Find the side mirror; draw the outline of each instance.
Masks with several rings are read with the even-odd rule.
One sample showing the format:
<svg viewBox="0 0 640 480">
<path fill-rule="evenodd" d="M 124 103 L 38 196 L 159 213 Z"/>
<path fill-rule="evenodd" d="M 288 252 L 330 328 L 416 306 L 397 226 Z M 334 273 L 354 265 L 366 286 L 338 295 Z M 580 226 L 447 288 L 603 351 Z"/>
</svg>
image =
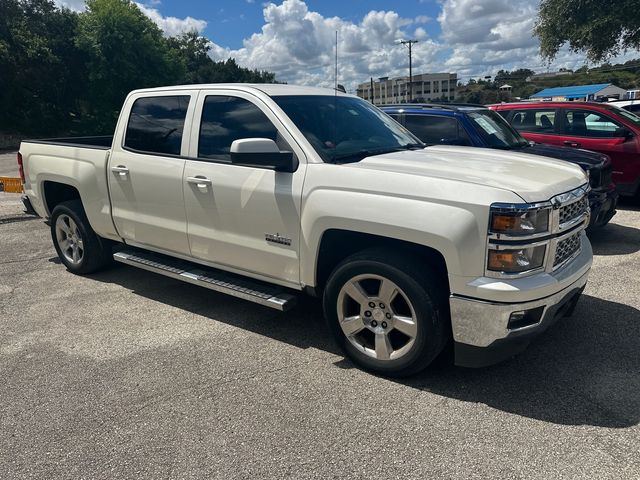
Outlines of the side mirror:
<svg viewBox="0 0 640 480">
<path fill-rule="evenodd" d="M 263 138 L 249 138 L 232 141 L 230 152 L 230 158 L 232 164 L 270 169 L 277 171 L 288 172 L 294 172 L 298 166 L 298 162 L 291 151 L 280 151 L 274 140 Z"/>
<path fill-rule="evenodd" d="M 623 138 L 628 139 L 633 137 L 633 132 L 628 129 L 624 127 L 620 128 L 618 128 L 615 133 L 615 136 Z"/>
</svg>

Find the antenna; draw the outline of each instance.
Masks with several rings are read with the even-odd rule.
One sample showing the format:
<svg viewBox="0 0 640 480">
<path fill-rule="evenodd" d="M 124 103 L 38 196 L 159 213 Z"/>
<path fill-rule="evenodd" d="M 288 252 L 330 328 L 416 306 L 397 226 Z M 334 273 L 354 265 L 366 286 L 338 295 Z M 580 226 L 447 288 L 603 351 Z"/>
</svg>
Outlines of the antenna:
<svg viewBox="0 0 640 480">
<path fill-rule="evenodd" d="M 337 92 L 338 86 L 338 32 L 336 29 L 335 34 L 335 83 L 334 87 Z"/>
</svg>

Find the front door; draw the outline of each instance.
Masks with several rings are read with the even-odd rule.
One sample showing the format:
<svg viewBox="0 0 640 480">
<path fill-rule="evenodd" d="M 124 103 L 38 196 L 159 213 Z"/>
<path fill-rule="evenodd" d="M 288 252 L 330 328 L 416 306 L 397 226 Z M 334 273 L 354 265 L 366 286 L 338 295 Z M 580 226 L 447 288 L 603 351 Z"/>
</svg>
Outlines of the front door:
<svg viewBox="0 0 640 480">
<path fill-rule="evenodd" d="M 121 142 L 112 149 L 107 172 L 114 224 L 119 234 L 128 244 L 182 254 L 189 254 L 183 194 L 183 174 L 186 160 L 180 156 L 188 150 L 188 132 L 184 132 L 190 104 L 195 105 L 196 93 L 188 92 L 178 94 L 132 97 L 124 107 L 130 109 L 129 119 L 126 126 L 119 125 L 119 129 L 125 132 L 120 136 Z"/>
<path fill-rule="evenodd" d="M 306 164 L 302 150 L 268 107 L 252 95 L 235 91 L 205 92 L 199 96 L 196 118 L 191 136 L 191 159 L 187 160 L 184 175 L 184 192 L 188 235 L 192 256 L 220 267 L 293 286 L 299 285 L 299 258 L 301 193 Z M 230 149 L 232 141 L 244 138 L 268 138 L 276 141 L 280 149 L 293 151 L 299 161 L 298 170 L 292 173 L 280 172 L 267 168 L 233 165 L 230 161 Z"/>
<path fill-rule="evenodd" d="M 629 184 L 634 182 L 637 177 L 638 152 L 636 144 L 636 139 L 633 135 L 629 136 L 624 134 L 624 124 L 602 113 L 580 108 L 564 108 L 563 113 L 563 132 L 565 143 L 569 146 L 595 151 L 608 155 L 612 159 L 613 168 L 612 181 L 617 184 Z"/>
</svg>

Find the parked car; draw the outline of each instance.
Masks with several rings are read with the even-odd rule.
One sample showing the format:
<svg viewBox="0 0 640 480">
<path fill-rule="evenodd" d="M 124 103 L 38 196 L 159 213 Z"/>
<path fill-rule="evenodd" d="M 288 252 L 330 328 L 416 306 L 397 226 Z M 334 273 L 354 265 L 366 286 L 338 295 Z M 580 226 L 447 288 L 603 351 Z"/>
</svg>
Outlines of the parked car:
<svg viewBox="0 0 640 480">
<path fill-rule="evenodd" d="M 612 178 L 620 194 L 626 196 L 640 195 L 640 117 L 610 103 L 580 102 L 528 102 L 494 105 L 490 107 L 495 110 L 508 120 L 510 124 L 526 138 L 538 143 L 587 149 L 608 155 L 613 163 Z"/>
<path fill-rule="evenodd" d="M 516 131 L 499 115 L 483 106 L 475 105 L 461 105 L 407 104 L 380 107 L 384 111 L 402 124 L 424 142 L 431 145 L 451 144 L 498 149 L 543 156 L 567 161 L 578 165 L 589 173 L 591 190 L 589 194 L 589 200 L 591 212 L 590 229 L 606 225 L 616 212 L 618 196 L 614 185 L 611 180 L 612 166 L 611 161 L 606 155 L 581 149 L 546 145 L 528 141 Z"/>
<path fill-rule="evenodd" d="M 22 142 L 19 157 L 27 204 L 50 223 L 52 240 L 62 263 L 74 274 L 89 274 L 114 260 L 281 310 L 292 308 L 300 292 L 321 296 L 329 329 L 348 356 L 364 368 L 388 375 L 406 375 L 424 368 L 453 340 L 457 364 L 480 367 L 513 355 L 556 320 L 571 313 L 585 285 L 592 260 L 591 246 L 584 232 L 589 215 L 587 197 L 588 179 L 580 167 L 521 154 L 453 146 L 427 147 L 410 132 L 364 100 L 332 90 L 284 85 L 217 84 L 158 88 L 134 91 L 125 100 L 110 147 L 104 139 L 61 139 Z"/>
<path fill-rule="evenodd" d="M 611 102 L 609 104 L 617 107 L 622 108 L 637 115 L 640 115 L 640 99 L 635 99 L 633 100 L 622 100 Z"/>
</svg>

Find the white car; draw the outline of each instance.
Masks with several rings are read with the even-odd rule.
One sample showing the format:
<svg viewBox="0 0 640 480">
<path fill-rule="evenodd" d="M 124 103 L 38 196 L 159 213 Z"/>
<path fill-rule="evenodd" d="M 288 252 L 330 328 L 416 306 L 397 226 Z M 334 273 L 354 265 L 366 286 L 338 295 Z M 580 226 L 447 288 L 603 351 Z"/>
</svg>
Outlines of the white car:
<svg viewBox="0 0 640 480">
<path fill-rule="evenodd" d="M 513 355 L 557 319 L 571 312 L 586 283 L 593 255 L 583 229 L 588 225 L 587 178 L 578 166 L 537 156 L 453 146 L 425 147 L 418 139 L 381 111 L 359 98 L 331 90 L 280 85 L 219 84 L 170 87 L 133 91 L 126 99 L 113 137 L 58 139 L 22 142 L 19 153 L 27 205 L 50 223 L 53 242 L 63 264 L 73 273 L 88 274 L 114 260 L 282 310 L 290 309 L 301 292 L 322 297 L 328 327 L 348 356 L 361 367 L 387 375 L 409 375 L 427 366 L 452 340 L 458 365 L 483 366 Z"/>
</svg>

